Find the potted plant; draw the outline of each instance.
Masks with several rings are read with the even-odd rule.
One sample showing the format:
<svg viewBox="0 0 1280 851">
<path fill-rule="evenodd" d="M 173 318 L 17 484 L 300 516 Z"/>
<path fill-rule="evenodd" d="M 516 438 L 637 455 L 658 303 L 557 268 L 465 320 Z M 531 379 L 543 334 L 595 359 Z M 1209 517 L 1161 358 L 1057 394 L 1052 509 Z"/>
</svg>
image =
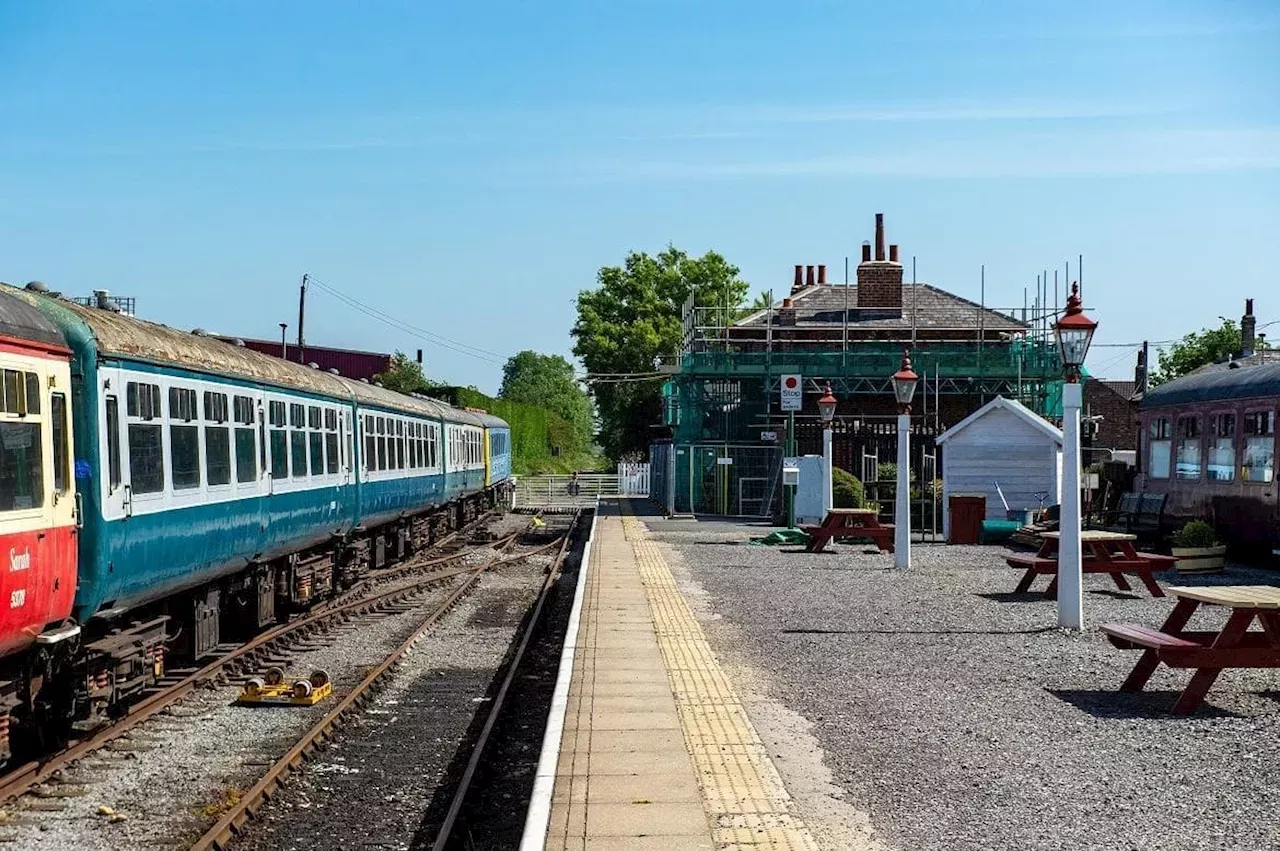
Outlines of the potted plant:
<svg viewBox="0 0 1280 851">
<path fill-rule="evenodd" d="M 1213 527 L 1204 521 L 1196 520 L 1188 523 L 1175 533 L 1172 538 L 1172 555 L 1178 558 L 1176 567 L 1179 572 L 1188 573 L 1200 573 L 1218 571 L 1224 569 L 1226 546 L 1218 542 Z"/>
</svg>

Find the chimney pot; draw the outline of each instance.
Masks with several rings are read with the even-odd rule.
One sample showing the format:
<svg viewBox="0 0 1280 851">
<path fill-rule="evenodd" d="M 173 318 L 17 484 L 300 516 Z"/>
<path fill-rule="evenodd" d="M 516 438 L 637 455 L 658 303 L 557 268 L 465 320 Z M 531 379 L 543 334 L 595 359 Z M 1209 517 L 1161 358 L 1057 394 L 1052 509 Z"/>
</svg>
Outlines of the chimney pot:
<svg viewBox="0 0 1280 851">
<path fill-rule="evenodd" d="M 826 277 L 826 265 L 821 263 L 818 267 L 818 276 L 817 281 L 818 285 L 826 285 L 827 282 Z"/>
<path fill-rule="evenodd" d="M 899 256 L 898 245 L 889 245 L 889 260 L 892 262 L 898 262 Z"/>
<path fill-rule="evenodd" d="M 782 306 L 784 308 L 791 308 L 793 303 L 791 297 L 786 297 L 783 299 Z"/>
<path fill-rule="evenodd" d="M 1246 301 L 1245 315 L 1248 316 L 1253 315 L 1253 299 L 1249 297 Z"/>
<path fill-rule="evenodd" d="M 806 285 L 811 287 L 815 285 L 815 267 L 809 264 L 806 268 Z"/>
<path fill-rule="evenodd" d="M 803 287 L 803 266 L 797 263 L 794 267 L 794 278 L 792 290 L 794 291 Z"/>
<path fill-rule="evenodd" d="M 865 263 L 871 261 L 871 244 L 865 241 L 862 245 L 862 253 L 861 262 Z"/>
<path fill-rule="evenodd" d="M 883 213 L 877 213 L 875 217 L 875 260 L 880 261 L 885 260 L 885 241 L 883 217 Z"/>
</svg>

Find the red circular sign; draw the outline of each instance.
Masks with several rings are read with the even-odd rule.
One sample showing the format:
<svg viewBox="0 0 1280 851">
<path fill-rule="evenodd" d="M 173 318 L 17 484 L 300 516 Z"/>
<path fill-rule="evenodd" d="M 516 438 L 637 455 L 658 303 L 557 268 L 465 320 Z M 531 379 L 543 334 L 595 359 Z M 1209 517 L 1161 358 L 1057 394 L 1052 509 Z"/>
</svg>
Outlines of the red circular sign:
<svg viewBox="0 0 1280 851">
<path fill-rule="evenodd" d="M 793 377 L 788 377 L 785 382 L 788 389 L 794 389 L 797 385 L 797 380 Z"/>
</svg>

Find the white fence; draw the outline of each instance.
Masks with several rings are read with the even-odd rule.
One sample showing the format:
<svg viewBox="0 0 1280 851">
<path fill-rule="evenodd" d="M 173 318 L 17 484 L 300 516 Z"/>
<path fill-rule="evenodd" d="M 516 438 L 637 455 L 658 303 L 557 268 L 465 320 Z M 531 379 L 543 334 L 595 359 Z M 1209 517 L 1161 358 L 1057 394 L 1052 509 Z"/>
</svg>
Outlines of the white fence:
<svg viewBox="0 0 1280 851">
<path fill-rule="evenodd" d="M 575 478 L 568 474 L 550 474 L 516 478 L 515 507 L 521 508 L 589 507 L 600 497 L 646 497 L 649 491 L 649 464 L 621 464 L 616 474 L 580 474 Z"/>
<path fill-rule="evenodd" d="M 618 490 L 620 495 L 641 497 L 650 495 L 650 465 L 646 463 L 625 463 L 619 465 L 617 474 L 618 482 Z"/>
</svg>

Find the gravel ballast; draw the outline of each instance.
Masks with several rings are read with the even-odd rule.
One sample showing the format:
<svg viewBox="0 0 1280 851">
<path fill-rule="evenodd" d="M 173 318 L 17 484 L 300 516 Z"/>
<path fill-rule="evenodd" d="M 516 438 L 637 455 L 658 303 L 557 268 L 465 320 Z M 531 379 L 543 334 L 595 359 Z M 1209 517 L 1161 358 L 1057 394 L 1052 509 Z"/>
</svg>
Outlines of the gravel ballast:
<svg viewBox="0 0 1280 851">
<path fill-rule="evenodd" d="M 1004 564 L 1005 549 L 917 544 L 910 573 L 892 571 L 890 555 L 867 555 L 860 546 L 838 546 L 826 556 L 745 545 L 747 537 L 768 531 L 746 526 L 648 519 L 678 575 L 705 594 L 703 624 L 717 652 L 731 664 L 762 673 L 764 692 L 807 720 L 847 804 L 868 814 L 878 840 L 900 849 L 1165 849 L 1169 851 L 1280 848 L 1280 708 L 1275 671 L 1225 671 L 1198 714 L 1183 718 L 1168 711 L 1190 673 L 1161 667 L 1143 694 L 1123 695 L 1116 690 L 1139 656 L 1112 648 L 1096 627 L 1111 620 L 1159 626 L 1173 601 L 1119 592 L 1095 575 L 1085 579 L 1086 631 L 1076 635 L 1056 629 L 1055 603 L 1039 595 L 1013 595 L 1018 575 Z M 1159 576 L 1162 584 L 1278 584 L 1275 572 L 1234 566 L 1216 577 Z M 1226 613 L 1202 608 L 1190 628 L 1219 629 Z"/>
</svg>

